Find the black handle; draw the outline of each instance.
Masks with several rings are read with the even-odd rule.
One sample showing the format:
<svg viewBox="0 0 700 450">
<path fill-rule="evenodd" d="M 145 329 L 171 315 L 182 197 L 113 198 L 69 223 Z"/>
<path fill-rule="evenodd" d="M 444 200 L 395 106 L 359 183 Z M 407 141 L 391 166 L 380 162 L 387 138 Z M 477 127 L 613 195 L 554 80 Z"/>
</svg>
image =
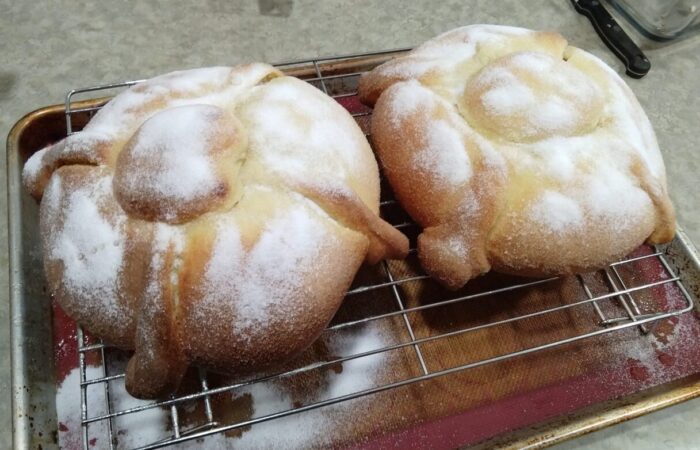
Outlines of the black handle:
<svg viewBox="0 0 700 450">
<path fill-rule="evenodd" d="M 634 78 L 640 78 L 647 74 L 651 66 L 649 60 L 634 42 L 627 35 L 599 1 L 600 0 L 572 0 L 573 5 L 578 12 L 589 18 L 597 33 L 606 45 L 625 65 L 627 75 Z"/>
</svg>

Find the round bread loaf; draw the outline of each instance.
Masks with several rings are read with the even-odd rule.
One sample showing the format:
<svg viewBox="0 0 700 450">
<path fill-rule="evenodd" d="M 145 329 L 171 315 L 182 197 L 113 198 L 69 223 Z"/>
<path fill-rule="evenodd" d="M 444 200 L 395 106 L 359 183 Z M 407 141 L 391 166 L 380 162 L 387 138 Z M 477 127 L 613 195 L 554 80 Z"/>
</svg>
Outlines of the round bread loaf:
<svg viewBox="0 0 700 450">
<path fill-rule="evenodd" d="M 451 30 L 364 75 L 360 81 L 360 99 L 373 106 L 372 139 L 386 175 L 402 206 L 424 228 L 418 240 L 418 254 L 424 269 L 447 286 L 455 289 L 490 269 L 519 275 L 540 276 L 580 272 L 598 268 L 623 256 L 642 243 L 658 244 L 671 240 L 675 232 L 674 212 L 667 193 L 665 170 L 652 127 L 634 95 L 617 74 L 593 55 L 571 46 L 560 34 L 499 26 L 476 25 Z"/>
<path fill-rule="evenodd" d="M 408 250 L 408 239 L 379 218 L 379 181 L 377 164 L 362 132 L 347 111 L 319 90 L 264 63 L 227 68 L 221 67 L 175 72 L 137 84 L 108 102 L 81 131 L 35 154 L 26 163 L 23 174 L 25 186 L 40 203 L 40 221 L 46 274 L 50 291 L 68 314 L 92 333 L 117 346 L 135 350 L 126 373 L 126 387 L 132 395 L 144 398 L 158 397 L 176 389 L 187 367 L 193 363 L 240 376 L 262 371 L 291 359 L 314 341 L 334 315 L 361 262 L 404 257 Z"/>
</svg>

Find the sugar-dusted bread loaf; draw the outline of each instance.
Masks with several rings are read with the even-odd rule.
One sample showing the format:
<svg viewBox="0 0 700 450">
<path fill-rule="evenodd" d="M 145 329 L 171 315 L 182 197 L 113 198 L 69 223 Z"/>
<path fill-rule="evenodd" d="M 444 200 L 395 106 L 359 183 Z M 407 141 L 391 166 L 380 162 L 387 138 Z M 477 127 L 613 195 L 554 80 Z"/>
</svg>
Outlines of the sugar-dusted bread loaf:
<svg viewBox="0 0 700 450">
<path fill-rule="evenodd" d="M 451 30 L 364 75 L 360 81 L 361 100 L 373 106 L 372 139 L 388 180 L 402 205 L 423 228 L 418 241 L 418 253 L 425 270 L 449 287 L 456 288 L 489 269 L 531 276 L 580 272 L 600 267 L 628 253 L 643 242 L 654 244 L 672 240 L 675 230 L 674 212 L 667 193 L 665 170 L 652 127 L 634 95 L 616 73 L 591 54 L 571 46 L 559 34 L 508 27 L 477 25 Z"/>
<path fill-rule="evenodd" d="M 24 166 L 25 187 L 40 201 L 40 219 L 46 274 L 50 290 L 67 313 L 91 332 L 117 346 L 136 350 L 126 372 L 127 390 L 137 397 L 155 397 L 173 391 L 192 362 L 230 373 L 243 375 L 267 369 L 290 359 L 313 342 L 334 315 L 361 262 L 404 257 L 409 246 L 406 238 L 378 217 L 379 183 L 377 164 L 362 132 L 346 110 L 320 91 L 263 63 L 228 68 L 224 67 L 175 72 L 135 85 L 106 104 L 83 130 L 35 154 Z"/>
</svg>

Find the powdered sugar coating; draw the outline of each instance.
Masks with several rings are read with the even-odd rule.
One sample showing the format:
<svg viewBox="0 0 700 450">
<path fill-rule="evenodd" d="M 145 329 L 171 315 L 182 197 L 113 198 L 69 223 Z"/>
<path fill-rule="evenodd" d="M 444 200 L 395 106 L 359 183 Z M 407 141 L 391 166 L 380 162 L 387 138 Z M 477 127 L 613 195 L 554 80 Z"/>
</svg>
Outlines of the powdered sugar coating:
<svg viewBox="0 0 700 450">
<path fill-rule="evenodd" d="M 497 113 L 512 113 L 525 110 L 532 107 L 536 100 L 533 91 L 525 85 L 516 81 L 512 81 L 507 86 L 503 85 L 497 86 L 487 91 L 482 100 L 487 108 Z"/>
<path fill-rule="evenodd" d="M 218 109 L 212 106 L 197 105 L 193 106 L 171 108 L 153 116 L 141 126 L 135 140 L 134 146 L 130 149 L 132 158 L 136 161 L 143 159 L 156 159 L 159 164 L 156 170 L 145 171 L 133 166 L 126 167 L 124 175 L 125 188 L 138 192 L 142 195 L 151 196 L 168 200 L 190 201 L 202 196 L 216 187 L 217 183 L 212 159 L 208 152 L 208 143 L 214 131 L 211 127 L 212 117 Z"/>
<path fill-rule="evenodd" d="M 640 189 L 629 165 L 639 157 L 651 175 L 657 178 L 653 185 L 661 196 L 664 174 L 663 163 L 649 122 L 628 88 L 611 69 L 595 57 L 577 49 L 567 50 L 567 62 L 562 59 L 566 47 L 537 43 L 536 31 L 479 25 L 454 29 L 429 41 L 408 54 L 375 69 L 377 73 L 392 76 L 401 68 L 416 63 L 416 73 L 407 70 L 401 73 L 407 79 L 391 87 L 396 90 L 388 106 L 392 124 L 397 133 L 409 121 L 440 104 L 446 109 L 459 112 L 451 115 L 464 125 L 436 120 L 428 116 L 421 120 L 426 141 L 431 136 L 448 136 L 441 128 L 446 124 L 454 129 L 450 144 L 445 139 L 439 147 L 449 150 L 462 143 L 461 135 L 472 136 L 477 143 L 466 155 L 477 154 L 503 168 L 503 158 L 512 167 L 518 167 L 517 175 L 511 171 L 508 177 L 536 177 L 542 180 L 542 191 L 531 204 L 530 217 L 548 233 L 562 234 L 571 228 L 580 228 L 589 220 L 603 221 L 619 232 L 632 229 L 634 221 L 649 213 L 651 202 L 648 194 Z M 470 178 L 457 175 L 456 168 L 464 166 L 457 153 L 417 150 L 412 161 L 417 170 L 430 170 L 439 185 L 450 179 L 455 186 Z M 455 98 L 456 109 L 450 105 L 451 97 L 445 98 L 445 92 L 458 92 L 466 80 L 465 96 L 479 95 L 467 103 Z M 532 50 L 510 50 L 509 44 L 514 37 L 532 39 Z M 477 116 L 468 111 L 475 105 L 483 110 Z M 439 79 L 424 77 L 427 72 L 441 74 Z M 469 50 L 481 46 L 489 49 L 480 53 Z M 494 121 L 490 128 L 484 129 L 484 121 Z M 508 129 L 518 129 L 512 136 L 504 132 Z M 588 167 L 583 174 L 580 167 Z"/>
<path fill-rule="evenodd" d="M 497 59 L 486 65 L 467 82 L 465 102 L 459 106 L 477 132 L 481 126 L 497 132 L 502 129 L 506 138 L 520 142 L 524 139 L 540 140 L 552 136 L 568 136 L 582 134 L 590 131 L 590 124 L 596 122 L 603 95 L 601 88 L 597 86 L 582 72 L 552 55 L 541 52 L 516 52 Z M 478 112 L 483 106 L 483 112 Z"/>
<path fill-rule="evenodd" d="M 472 174 L 472 169 L 462 137 L 457 130 L 444 120 L 437 120 L 428 125 L 423 151 L 415 154 L 413 161 L 416 168 L 427 172 L 436 178 L 450 185 L 457 186 L 467 182 Z"/>
<path fill-rule="evenodd" d="M 221 308 L 233 308 L 236 322 L 231 324 L 231 335 L 256 337 L 267 329 L 271 320 L 280 320 L 278 308 L 298 312 L 301 305 L 289 305 L 290 299 L 296 298 L 294 294 L 303 289 L 305 276 L 319 256 L 321 246 L 335 239 L 322 224 L 319 218 L 327 215 L 310 201 L 295 194 L 292 201 L 300 203 L 295 208 L 278 212 L 266 222 L 257 240 L 251 248 L 245 248 L 241 234 L 235 222 L 223 218 L 219 224 L 211 258 L 206 266 L 204 284 L 205 288 L 204 303 L 199 310 L 213 312 Z"/>
<path fill-rule="evenodd" d="M 519 36 L 525 34 L 522 28 L 482 25 L 477 27 L 469 26 L 458 28 L 444 33 L 414 49 L 407 58 L 398 58 L 379 68 L 385 75 L 396 76 L 407 79 L 417 79 L 432 73 L 444 73 L 453 70 L 465 61 L 473 57 L 480 46 L 487 45 L 497 45 L 503 42 L 508 36 Z"/>
<path fill-rule="evenodd" d="M 79 298 L 95 298 L 97 301 L 91 305 L 93 311 L 116 320 L 120 318 L 122 313 L 117 302 L 118 293 L 117 281 L 123 265 L 124 247 L 124 237 L 123 230 L 126 220 L 121 216 L 107 217 L 103 211 L 104 205 L 111 196 L 111 176 L 97 177 L 94 184 L 81 186 L 71 191 L 63 192 L 60 188 L 60 181 L 52 182 L 48 197 L 50 202 L 45 206 L 51 209 L 50 213 L 57 213 L 62 220 L 62 224 L 55 232 L 47 234 L 45 250 L 51 260 L 60 261 L 63 266 L 63 283 L 68 291 Z M 58 200 L 66 196 L 62 211 L 57 208 Z"/>
<path fill-rule="evenodd" d="M 404 209 L 424 228 L 416 243 L 421 266 L 449 288 L 459 288 L 471 279 L 492 269 L 527 276 L 543 276 L 594 270 L 623 256 L 642 243 L 658 244 L 670 241 L 675 230 L 675 217 L 665 184 L 663 163 L 650 125 L 641 107 L 621 78 L 595 57 L 572 47 L 558 33 L 475 25 L 449 31 L 361 76 L 358 93 L 364 102 L 375 105 L 372 121 L 372 137 L 390 183 Z M 456 170 L 465 168 L 461 157 L 468 159 L 469 176 Z M 458 256 L 459 244 L 464 244 L 466 255 Z M 465 198 L 474 204 L 462 212 Z M 451 151 L 462 144 L 466 152 Z M 441 130 L 446 125 L 452 132 Z"/>
<path fill-rule="evenodd" d="M 127 373 L 126 384 L 135 395 L 153 397 L 172 391 L 191 362 L 229 369 L 238 375 L 282 363 L 307 347 L 332 317 L 363 258 L 378 259 L 407 250 L 407 240 L 374 215 L 379 208 L 378 168 L 364 135 L 347 110 L 308 83 L 286 76 L 268 64 L 175 72 L 134 85 L 103 107 L 85 128 L 38 154 L 26 165 L 25 180 L 34 198 L 46 193 L 41 232 L 48 244 L 45 256 L 50 287 L 66 311 L 93 333 L 122 348 L 137 348 Z M 215 328 L 218 335 L 232 337 L 214 350 L 209 332 Z M 344 251 L 344 259 L 328 261 L 325 252 Z"/>
<path fill-rule="evenodd" d="M 245 71 L 235 71 L 228 67 L 215 67 L 178 71 L 152 78 L 120 94 L 102 108 L 86 126 L 84 130 L 93 133 L 99 133 L 116 139 L 129 137 L 140 124 L 160 110 L 178 106 L 205 104 L 222 107 L 230 104 L 246 90 L 256 83 L 271 70 L 267 64 L 250 64 Z M 145 107 L 148 103 L 165 102 L 158 111 Z"/>
<path fill-rule="evenodd" d="M 50 147 L 42 149 L 32 155 L 23 166 L 23 177 L 27 178 L 32 183 L 36 182 L 36 179 L 40 172 L 43 167 L 43 159 Z"/>
<path fill-rule="evenodd" d="M 572 228 L 579 227 L 582 225 L 584 219 L 582 210 L 578 203 L 573 199 L 555 191 L 548 190 L 543 192 L 531 208 L 531 217 L 538 223 L 547 229 L 559 233 L 565 233 Z"/>
<path fill-rule="evenodd" d="M 326 178 L 347 182 L 369 204 L 369 200 L 363 191 L 360 180 L 371 180 L 371 174 L 364 169 L 375 164 L 365 138 L 347 112 L 338 104 L 318 95 L 317 89 L 302 81 L 291 78 L 275 79 L 254 91 L 236 112 L 249 134 L 248 162 L 250 166 L 259 165 L 285 179 L 292 180 L 320 180 Z"/>
</svg>

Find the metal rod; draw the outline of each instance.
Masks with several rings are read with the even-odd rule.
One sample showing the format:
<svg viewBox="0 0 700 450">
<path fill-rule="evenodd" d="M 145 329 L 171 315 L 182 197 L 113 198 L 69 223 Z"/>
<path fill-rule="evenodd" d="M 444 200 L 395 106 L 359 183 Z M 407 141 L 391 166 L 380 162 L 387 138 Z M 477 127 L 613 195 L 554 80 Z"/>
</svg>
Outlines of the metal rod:
<svg viewBox="0 0 700 450">
<path fill-rule="evenodd" d="M 654 257 L 658 256 L 662 256 L 662 252 L 657 251 L 651 254 L 639 256 L 637 257 L 629 258 L 615 262 L 610 264 L 610 266 L 616 266 L 625 264 L 637 261 Z"/>
<path fill-rule="evenodd" d="M 319 78 L 307 80 L 309 81 L 316 80 L 320 80 L 321 84 L 321 87 L 324 93 L 328 95 L 328 91 L 323 77 L 320 70 L 319 66 L 316 60 L 312 62 L 318 77 Z"/>
<path fill-rule="evenodd" d="M 415 335 L 404 307 L 403 302 L 399 293 L 396 285 L 392 285 L 391 287 L 398 307 L 402 313 L 403 320 L 411 340 L 414 343 L 413 346 L 420 365 L 421 369 L 424 374 L 428 374 L 429 372 L 421 351 L 416 340 Z M 382 264 L 386 275 L 391 283 L 394 280 L 386 261 L 383 261 Z"/>
<path fill-rule="evenodd" d="M 399 310 L 342 323 L 329 327 L 323 332 L 333 331 L 372 321 L 439 307 L 501 293 L 538 285 L 559 279 L 553 276 L 552 278 L 537 280 L 479 293 L 459 297 L 451 299 Z M 93 384 L 108 381 L 111 379 L 123 378 L 124 374 L 114 375 L 104 379 L 95 379 L 86 381 L 85 384 Z M 413 277 L 406 279 L 383 283 L 381 287 L 394 285 L 404 281 L 413 281 Z M 341 360 L 335 360 L 330 363 L 337 363 Z"/>
<path fill-rule="evenodd" d="M 592 304 L 594 309 L 600 320 L 600 324 L 603 325 L 606 323 L 606 318 L 599 306 L 597 301 L 593 301 Z M 577 277 L 586 294 L 589 299 L 593 299 L 594 297 L 591 292 L 582 275 L 578 274 Z"/>
<path fill-rule="evenodd" d="M 624 295 L 620 290 L 617 284 L 609 273 L 606 268 L 603 272 L 607 281 L 614 291 L 619 294 L 617 297 L 628 315 L 632 321 L 637 321 L 636 315 L 634 313 L 627 302 Z M 647 328 L 643 326 L 640 326 L 640 330 L 645 334 L 648 332 Z"/>
<path fill-rule="evenodd" d="M 206 395 L 204 398 L 205 415 L 209 424 L 214 422 L 210 396 Z M 202 392 L 206 392 L 209 390 L 208 383 L 205 370 L 199 366 L 198 370 L 198 374 L 200 379 L 200 383 Z"/>
<path fill-rule="evenodd" d="M 65 103 L 66 130 L 68 135 L 73 134 L 72 127 L 71 115 L 74 111 L 71 108 L 72 97 L 77 94 L 117 88 L 131 86 L 146 80 L 136 80 L 134 81 L 130 81 L 94 86 L 71 90 L 66 94 Z"/>
<path fill-rule="evenodd" d="M 420 275 L 377 284 L 375 285 L 363 286 L 349 290 L 346 294 L 346 296 L 353 295 L 394 285 L 410 282 L 423 280 L 431 278 L 427 275 Z"/>
<path fill-rule="evenodd" d="M 329 331 L 356 325 L 358 324 L 390 317 L 439 307 L 496 294 L 547 283 L 558 279 L 556 276 L 551 278 L 542 279 L 496 289 L 463 296 L 447 300 L 430 303 L 414 307 L 406 308 L 399 311 L 394 311 L 348 322 L 344 322 L 327 328 Z M 388 283 L 393 286 L 400 283 L 392 283 Z"/>
<path fill-rule="evenodd" d="M 627 293 L 629 294 L 625 294 L 636 316 L 640 316 L 642 313 L 637 303 L 634 299 L 631 294 Z M 622 288 L 626 290 L 627 286 L 622 278 L 619 273 L 616 266 L 610 266 L 617 280 Z M 646 326 L 640 326 L 640 328 L 644 334 L 648 334 L 649 330 Z"/>
<path fill-rule="evenodd" d="M 630 319 L 627 315 L 623 317 L 617 317 L 608 319 L 605 321 L 605 325 L 615 324 L 618 323 L 623 322 L 630 321 Z M 654 313 L 652 314 L 644 314 L 636 315 L 637 319 L 643 319 L 653 317 L 660 317 L 666 313 Z"/>
<path fill-rule="evenodd" d="M 360 76 L 365 72 L 356 72 L 339 74 L 329 75 L 321 75 L 321 70 L 316 70 L 317 77 L 309 78 L 304 78 L 304 81 L 309 82 L 328 80 L 332 80 L 335 79 L 353 77 Z M 316 60 L 313 65 L 317 66 Z"/>
<path fill-rule="evenodd" d="M 358 95 L 358 93 L 356 92 L 351 92 L 347 93 L 339 94 L 332 95 L 332 98 L 336 99 L 343 98 L 352 97 Z"/>
<path fill-rule="evenodd" d="M 89 441 L 87 418 L 88 417 L 87 400 L 87 387 L 83 384 L 86 379 L 86 375 L 85 354 L 81 351 L 79 354 L 79 376 L 81 384 L 80 389 L 81 415 L 81 429 L 83 449 L 87 450 Z M 84 335 L 81 327 L 78 324 L 76 332 L 76 339 L 77 337 L 79 347 L 84 345 Z"/>
<path fill-rule="evenodd" d="M 413 222 L 409 221 L 405 222 L 393 225 L 395 227 L 393 228 L 400 229 L 418 225 Z"/>
<path fill-rule="evenodd" d="M 285 61 L 272 64 L 277 67 L 284 66 L 308 64 L 315 60 L 316 61 L 333 61 L 363 57 L 406 52 L 412 49 L 410 47 L 403 47 L 401 48 L 369 52 L 355 53 L 339 55 L 326 56 L 313 59 Z"/>
<path fill-rule="evenodd" d="M 111 405 L 111 400 L 110 395 L 109 382 L 105 382 L 103 386 L 104 390 L 105 407 L 108 414 L 112 411 Z M 114 431 L 113 418 L 108 419 L 109 448 L 112 450 L 114 449 Z M 107 366 L 104 347 L 100 349 L 102 365 L 102 374 L 103 378 L 107 378 Z"/>
<path fill-rule="evenodd" d="M 99 342 L 101 343 L 92 344 L 81 347 L 80 347 L 79 351 L 83 352 L 87 352 L 101 349 L 105 347 L 104 343 Z"/>
<path fill-rule="evenodd" d="M 125 377 L 125 376 L 124 372 L 120 374 L 112 375 L 94 379 L 89 380 L 85 380 L 87 381 L 81 383 L 81 385 L 89 385 L 108 382 L 111 381 L 123 378 Z"/>
<path fill-rule="evenodd" d="M 683 295 L 686 299 L 692 306 L 692 297 L 683 284 L 680 280 L 680 278 L 670 266 L 663 255 L 659 255 L 659 259 L 664 267 L 667 271 L 673 280 L 674 279 L 677 286 L 681 291 Z"/>
<path fill-rule="evenodd" d="M 171 425 L 172 425 L 174 437 L 177 438 L 175 439 L 180 438 L 180 430 L 178 414 L 177 408 L 176 404 L 172 404 L 170 408 Z"/>
</svg>

